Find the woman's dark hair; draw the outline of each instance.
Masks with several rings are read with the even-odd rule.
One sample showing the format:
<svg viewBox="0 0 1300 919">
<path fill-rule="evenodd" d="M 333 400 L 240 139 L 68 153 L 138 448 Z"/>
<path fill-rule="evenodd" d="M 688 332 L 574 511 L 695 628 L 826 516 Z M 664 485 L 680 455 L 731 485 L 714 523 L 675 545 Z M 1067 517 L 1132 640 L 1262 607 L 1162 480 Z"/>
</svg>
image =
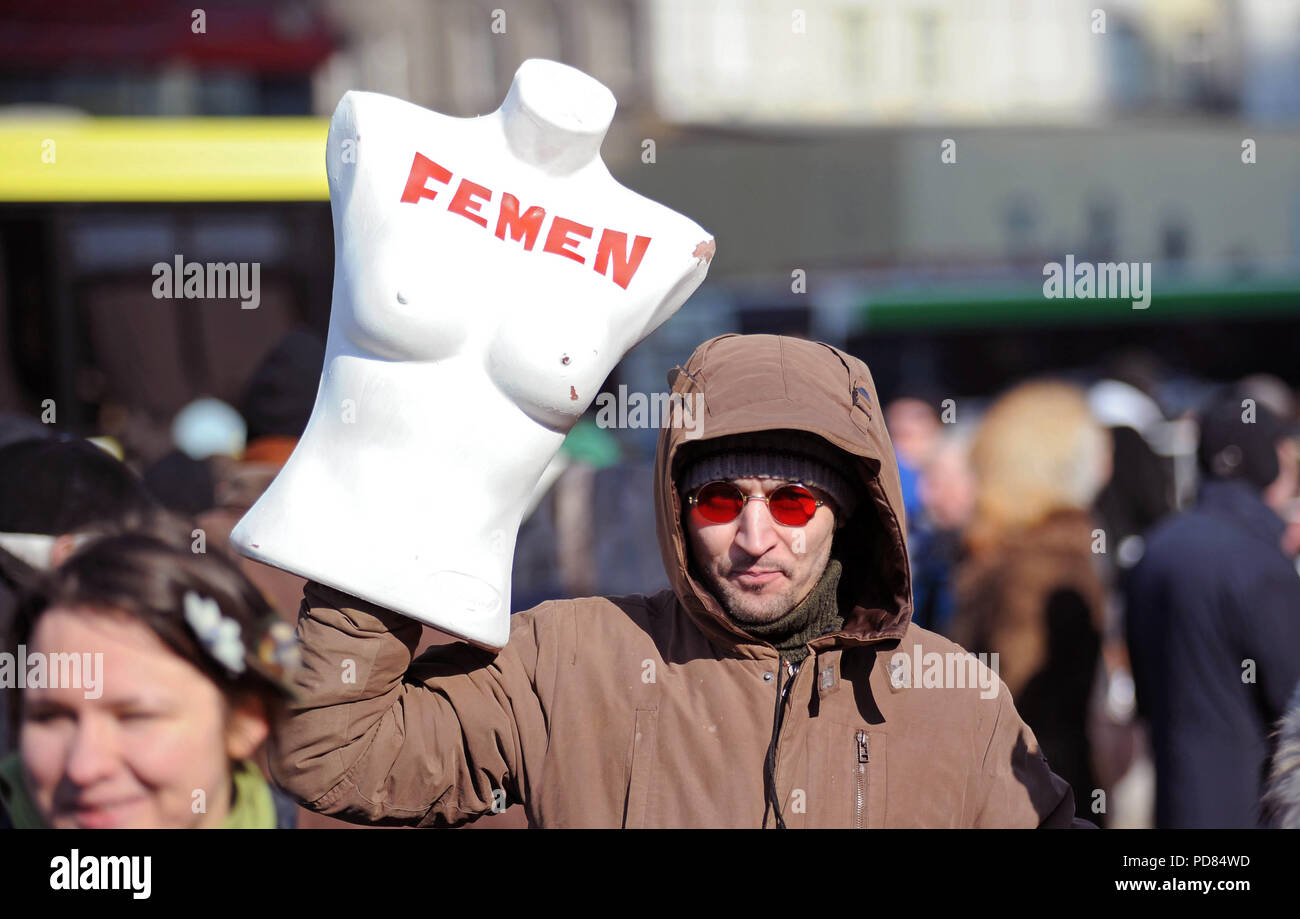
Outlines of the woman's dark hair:
<svg viewBox="0 0 1300 919">
<path fill-rule="evenodd" d="M 270 718 L 277 703 L 291 694 L 291 671 L 296 660 L 291 628 L 279 619 L 255 586 L 232 563 L 217 552 L 193 553 L 176 541 L 142 532 L 95 538 L 49 574 L 21 600 L 11 631 L 11 648 L 28 642 L 42 613 L 53 607 L 88 607 L 112 615 L 125 615 L 147 625 L 169 649 L 207 675 L 220 689 L 229 704 L 253 696 L 261 700 Z M 186 616 L 187 596 L 209 607 L 214 602 L 222 618 L 237 622 L 244 654 L 242 672 L 223 663 L 212 652 Z M 17 727 L 17 704 L 11 710 L 11 724 Z"/>
</svg>

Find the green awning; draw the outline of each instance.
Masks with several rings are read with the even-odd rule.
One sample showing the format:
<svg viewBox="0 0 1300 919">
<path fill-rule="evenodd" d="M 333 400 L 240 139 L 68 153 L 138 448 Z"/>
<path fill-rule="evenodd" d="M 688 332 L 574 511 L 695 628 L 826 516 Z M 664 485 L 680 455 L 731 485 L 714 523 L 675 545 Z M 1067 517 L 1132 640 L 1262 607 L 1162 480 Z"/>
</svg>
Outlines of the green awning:
<svg viewBox="0 0 1300 919">
<path fill-rule="evenodd" d="M 1254 318 L 1300 316 L 1300 278 L 1288 278 L 1280 281 L 1227 283 L 1218 286 L 1207 284 L 1154 285 L 1148 308 L 1135 310 L 1132 299 L 1052 299 L 1044 297 L 1041 285 L 993 289 L 977 286 L 956 286 L 907 291 L 894 290 L 871 295 L 857 310 L 858 326 L 867 332 L 974 328 L 1000 325 L 1033 326 L 1054 326 L 1145 323 L 1192 320 L 1211 317 Z"/>
</svg>

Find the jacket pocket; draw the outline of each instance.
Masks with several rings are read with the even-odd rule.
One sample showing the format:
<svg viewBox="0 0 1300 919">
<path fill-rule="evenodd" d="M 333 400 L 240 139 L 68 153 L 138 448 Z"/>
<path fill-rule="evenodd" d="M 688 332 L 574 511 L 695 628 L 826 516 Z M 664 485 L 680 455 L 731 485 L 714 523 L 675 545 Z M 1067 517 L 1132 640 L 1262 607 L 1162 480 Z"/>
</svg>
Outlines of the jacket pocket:
<svg viewBox="0 0 1300 919">
<path fill-rule="evenodd" d="M 641 828 L 646 826 L 647 810 L 655 763 L 658 711 L 637 709 L 635 718 L 628 772 L 628 784 L 623 823 L 624 828 Z"/>
</svg>

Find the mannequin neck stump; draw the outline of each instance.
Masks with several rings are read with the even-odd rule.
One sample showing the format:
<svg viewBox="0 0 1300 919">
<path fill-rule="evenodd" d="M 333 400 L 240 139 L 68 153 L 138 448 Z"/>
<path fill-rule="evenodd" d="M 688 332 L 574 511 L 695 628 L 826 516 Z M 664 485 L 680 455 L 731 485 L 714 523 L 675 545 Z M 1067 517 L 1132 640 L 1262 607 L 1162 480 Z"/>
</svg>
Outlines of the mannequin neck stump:
<svg viewBox="0 0 1300 919">
<path fill-rule="evenodd" d="M 614 114 L 616 102 L 611 92 L 601 83 L 578 70 L 553 61 L 529 60 L 520 67 L 501 108 L 506 139 L 514 155 L 552 174 L 567 174 L 579 169 L 596 159 Z"/>
</svg>

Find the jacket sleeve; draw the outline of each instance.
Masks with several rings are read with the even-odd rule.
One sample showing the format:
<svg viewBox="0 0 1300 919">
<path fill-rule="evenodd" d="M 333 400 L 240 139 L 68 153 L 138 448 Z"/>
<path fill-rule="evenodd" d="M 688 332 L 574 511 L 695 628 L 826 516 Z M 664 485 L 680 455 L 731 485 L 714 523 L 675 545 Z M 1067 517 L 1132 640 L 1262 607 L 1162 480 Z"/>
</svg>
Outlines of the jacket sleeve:
<svg viewBox="0 0 1300 919">
<path fill-rule="evenodd" d="M 273 778 L 310 809 L 359 823 L 442 826 L 459 824 L 525 799 L 527 782 L 521 731 L 544 734 L 545 727 L 532 679 L 536 666 L 536 638 L 531 612 L 514 616 L 508 646 L 496 655 L 464 643 L 435 647 L 411 660 L 423 630 L 418 622 L 311 581 L 305 587 L 298 625 L 303 665 L 297 681 L 298 697 L 274 728 L 267 750 Z"/>
<path fill-rule="evenodd" d="M 1255 662 L 1255 676 L 1261 716 L 1267 722 L 1277 721 L 1286 712 L 1289 699 L 1300 680 L 1300 656 L 1295 652 L 1300 646 L 1300 584 L 1289 567 L 1272 566 L 1267 575 L 1254 582 L 1239 605 L 1235 636 L 1240 645 L 1243 669 L 1247 660 Z"/>
<path fill-rule="evenodd" d="M 1000 682 L 1000 688 L 986 749 L 977 775 L 972 776 L 974 799 L 974 826 L 980 828 L 1096 828 L 1088 821 L 1076 819 L 1074 794 L 1068 782 L 1052 772 L 1031 729 L 1020 717 L 1005 683 Z"/>
</svg>

